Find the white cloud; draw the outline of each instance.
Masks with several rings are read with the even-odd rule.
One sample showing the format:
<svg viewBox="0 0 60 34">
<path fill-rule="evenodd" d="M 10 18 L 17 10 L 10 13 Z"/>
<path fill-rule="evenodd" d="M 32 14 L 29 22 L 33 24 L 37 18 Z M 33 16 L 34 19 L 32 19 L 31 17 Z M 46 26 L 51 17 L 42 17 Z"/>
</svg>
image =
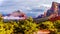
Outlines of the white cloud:
<svg viewBox="0 0 60 34">
<path fill-rule="evenodd" d="M 47 7 L 51 7 L 51 5 L 46 4 L 42 4 L 42 6 Z"/>
<path fill-rule="evenodd" d="M 59 3 L 60 3 L 60 0 L 52 0 Z"/>
<path fill-rule="evenodd" d="M 29 7 L 26 7 L 27 10 L 33 10 Z"/>
</svg>

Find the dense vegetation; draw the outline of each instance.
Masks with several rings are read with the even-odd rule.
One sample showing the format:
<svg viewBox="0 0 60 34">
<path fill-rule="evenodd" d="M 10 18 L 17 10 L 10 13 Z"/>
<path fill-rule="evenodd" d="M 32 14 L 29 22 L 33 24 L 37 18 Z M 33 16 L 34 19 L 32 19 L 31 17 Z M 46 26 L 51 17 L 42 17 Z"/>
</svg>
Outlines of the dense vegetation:
<svg viewBox="0 0 60 34">
<path fill-rule="evenodd" d="M 1 17 L 0 19 L 0 34 L 32 34 L 38 30 L 38 25 L 35 23 L 34 23 L 32 18 L 31 17 L 25 20 L 12 21 L 11 20 L 6 22 L 5 23 Z"/>
<path fill-rule="evenodd" d="M 39 30 L 45 30 L 43 29 L 48 30 L 52 33 L 49 34 L 60 34 L 60 20 L 57 20 L 53 22 L 51 21 L 39 22 L 37 25 L 37 23 L 33 21 L 32 17 L 27 18 L 29 19 L 24 20 L 12 21 L 11 20 L 6 22 L 5 23 L 1 17 L 0 18 L 0 34 L 33 34 L 33 33 L 38 31 Z"/>
</svg>

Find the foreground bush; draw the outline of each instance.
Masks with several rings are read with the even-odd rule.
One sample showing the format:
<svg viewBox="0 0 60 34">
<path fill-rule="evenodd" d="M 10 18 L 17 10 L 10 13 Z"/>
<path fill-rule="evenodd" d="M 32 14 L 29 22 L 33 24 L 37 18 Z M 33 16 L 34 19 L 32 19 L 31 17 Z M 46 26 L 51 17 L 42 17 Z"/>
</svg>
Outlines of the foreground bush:
<svg viewBox="0 0 60 34">
<path fill-rule="evenodd" d="M 49 30 L 54 31 L 54 24 L 52 23 L 53 22 L 48 21 L 40 23 L 40 27 L 41 29 L 45 29 Z"/>
<path fill-rule="evenodd" d="M 60 34 L 60 20 L 57 20 L 53 22 L 49 21 L 47 21 L 39 23 L 40 29 L 45 30 L 43 29 L 48 30 L 52 33 L 49 34 Z"/>
<path fill-rule="evenodd" d="M 32 34 L 38 30 L 37 26 L 38 27 L 39 26 L 35 23 L 34 23 L 32 18 L 31 17 L 26 20 L 21 20 L 17 22 L 18 26 L 18 27 L 15 27 L 15 29 L 17 32 L 15 33 L 19 33 L 19 32 L 23 34 Z M 18 28 L 18 30 L 16 29 Z"/>
<path fill-rule="evenodd" d="M 31 17 L 25 20 L 18 20 L 17 22 L 15 21 L 10 21 L 5 23 L 4 21 L 3 23 L 3 19 L 0 18 L 1 19 L 0 22 L 0 34 L 32 34 L 38 30 L 37 26 L 39 26 L 35 23 L 34 23 L 32 18 Z"/>
<path fill-rule="evenodd" d="M 8 23 L 6 23 L 0 22 L 0 34 L 13 34 L 13 29 L 14 29 L 12 24 Z"/>
</svg>

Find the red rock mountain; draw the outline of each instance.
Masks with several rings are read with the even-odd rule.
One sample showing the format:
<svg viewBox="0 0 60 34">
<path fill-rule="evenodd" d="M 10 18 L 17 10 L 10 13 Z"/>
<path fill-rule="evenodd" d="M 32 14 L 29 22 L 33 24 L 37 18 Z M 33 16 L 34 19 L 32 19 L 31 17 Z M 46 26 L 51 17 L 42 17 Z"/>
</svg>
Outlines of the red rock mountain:
<svg viewBox="0 0 60 34">
<path fill-rule="evenodd" d="M 18 17 L 22 17 L 26 18 L 27 17 L 25 13 L 24 13 L 19 10 L 15 11 L 8 15 L 11 16 Z"/>
<path fill-rule="evenodd" d="M 48 12 L 44 13 L 47 15 L 44 15 L 50 18 L 48 19 L 52 21 L 59 20 L 60 20 L 60 3 L 54 2 L 52 2 L 52 5 L 50 9 L 46 11 Z"/>
</svg>

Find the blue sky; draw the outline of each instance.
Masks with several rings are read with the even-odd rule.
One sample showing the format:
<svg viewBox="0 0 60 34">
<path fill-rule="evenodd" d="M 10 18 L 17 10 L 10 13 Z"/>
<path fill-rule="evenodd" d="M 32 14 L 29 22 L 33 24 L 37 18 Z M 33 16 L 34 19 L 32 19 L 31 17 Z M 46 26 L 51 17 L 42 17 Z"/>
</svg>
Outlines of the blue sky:
<svg viewBox="0 0 60 34">
<path fill-rule="evenodd" d="M 35 12 L 31 10 L 36 8 L 36 9 L 39 9 L 44 7 L 50 7 L 53 1 L 58 2 L 60 3 L 60 0 L 0 0 L 0 13 L 10 13 L 16 10 L 20 10 L 23 11 L 25 13 L 30 15 L 30 14 L 33 14 L 34 15 L 35 14 L 36 15 L 44 13 L 42 11 L 37 12 L 36 11 Z M 29 14 L 29 13 L 31 13 Z"/>
</svg>

